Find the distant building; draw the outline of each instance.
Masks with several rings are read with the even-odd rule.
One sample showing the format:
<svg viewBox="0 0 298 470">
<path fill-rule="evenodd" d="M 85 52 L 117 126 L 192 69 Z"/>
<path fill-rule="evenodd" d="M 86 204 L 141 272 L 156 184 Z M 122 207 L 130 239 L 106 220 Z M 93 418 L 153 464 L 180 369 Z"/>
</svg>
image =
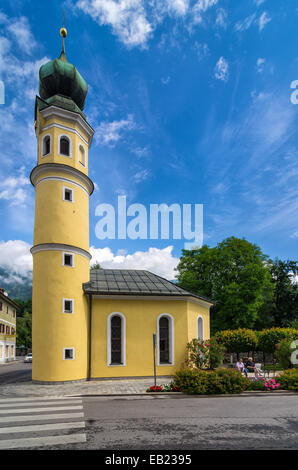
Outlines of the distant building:
<svg viewBox="0 0 298 470">
<path fill-rule="evenodd" d="M 8 362 L 15 360 L 16 350 L 16 314 L 18 306 L 14 301 L 10 299 L 4 289 L 0 287 L 0 363 Z"/>
<path fill-rule="evenodd" d="M 62 28 L 63 48 L 59 58 L 42 65 L 39 72 L 39 95 L 36 99 L 35 116 L 35 129 L 38 147 L 37 164 L 31 173 L 31 182 L 35 188 L 35 215 L 34 242 L 31 251 L 33 258 L 32 337 L 33 360 L 32 365 L 32 379 L 37 382 L 52 383 L 113 377 L 136 377 L 153 375 L 153 334 L 156 334 L 157 356 L 156 361 L 157 375 L 173 375 L 185 360 L 186 344 L 194 338 L 208 339 L 210 334 L 210 301 L 183 289 L 171 282 L 145 270 L 90 270 L 89 235 L 89 199 L 95 186 L 88 176 L 88 152 L 94 133 L 83 112 L 87 91 L 87 84 L 74 66 L 66 60 L 64 46 L 66 30 Z M 102 153 L 98 158 L 106 158 Z"/>
</svg>

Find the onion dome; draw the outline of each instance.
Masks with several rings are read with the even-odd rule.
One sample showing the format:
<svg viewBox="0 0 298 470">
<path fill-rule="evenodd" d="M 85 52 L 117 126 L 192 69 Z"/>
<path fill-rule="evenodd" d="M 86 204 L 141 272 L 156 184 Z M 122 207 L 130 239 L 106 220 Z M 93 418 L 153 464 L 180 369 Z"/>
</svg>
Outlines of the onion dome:
<svg viewBox="0 0 298 470">
<path fill-rule="evenodd" d="M 88 88 L 87 84 L 74 65 L 68 62 L 65 53 L 64 39 L 67 35 L 66 27 L 60 28 L 60 34 L 62 37 L 62 50 L 59 58 L 42 65 L 39 71 L 39 96 L 49 104 L 68 103 L 70 98 L 74 103 L 73 110 L 79 112 L 83 111 L 87 94 Z"/>
</svg>

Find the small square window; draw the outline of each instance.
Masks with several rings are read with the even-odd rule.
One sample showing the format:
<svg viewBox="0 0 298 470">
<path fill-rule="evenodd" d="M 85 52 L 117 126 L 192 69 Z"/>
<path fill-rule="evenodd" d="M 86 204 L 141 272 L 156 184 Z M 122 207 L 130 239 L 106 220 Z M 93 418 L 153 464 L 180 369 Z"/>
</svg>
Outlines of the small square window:
<svg viewBox="0 0 298 470">
<path fill-rule="evenodd" d="M 74 348 L 64 348 L 63 351 L 63 359 L 66 360 L 74 360 L 75 355 L 74 354 Z"/>
<path fill-rule="evenodd" d="M 73 190 L 69 188 L 64 188 L 63 191 L 63 197 L 64 201 L 74 202 L 73 201 Z"/>
<path fill-rule="evenodd" d="M 74 256 L 73 254 L 65 253 L 63 255 L 63 265 L 65 266 L 69 266 L 73 267 L 74 265 Z"/>
<path fill-rule="evenodd" d="M 73 300 L 71 299 L 64 299 L 63 302 L 63 313 L 73 313 Z"/>
</svg>

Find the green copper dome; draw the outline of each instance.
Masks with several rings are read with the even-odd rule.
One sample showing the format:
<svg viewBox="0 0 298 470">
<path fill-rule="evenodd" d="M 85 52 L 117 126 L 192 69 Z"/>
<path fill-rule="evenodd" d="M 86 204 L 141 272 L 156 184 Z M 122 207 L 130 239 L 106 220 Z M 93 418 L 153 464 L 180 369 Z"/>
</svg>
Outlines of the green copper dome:
<svg viewBox="0 0 298 470">
<path fill-rule="evenodd" d="M 62 51 L 60 57 L 41 66 L 39 73 L 39 93 L 41 98 L 47 101 L 56 95 L 62 95 L 63 97 L 70 98 L 78 107 L 82 111 L 83 111 L 87 94 L 88 88 L 87 84 L 74 65 L 69 63 L 66 58 L 64 48 L 64 38 L 63 41 Z"/>
</svg>

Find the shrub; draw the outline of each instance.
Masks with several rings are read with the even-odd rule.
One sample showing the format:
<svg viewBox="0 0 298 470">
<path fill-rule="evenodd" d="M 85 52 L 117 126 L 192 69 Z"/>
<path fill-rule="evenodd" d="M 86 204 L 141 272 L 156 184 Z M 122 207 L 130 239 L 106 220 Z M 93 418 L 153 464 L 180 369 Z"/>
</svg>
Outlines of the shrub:
<svg viewBox="0 0 298 470">
<path fill-rule="evenodd" d="M 295 369 L 290 369 L 286 370 L 279 375 L 278 379 L 280 383 L 281 388 L 284 389 L 289 390 L 298 391 L 298 368 L 293 368 Z"/>
<path fill-rule="evenodd" d="M 292 351 L 291 345 L 292 341 L 287 339 L 282 339 L 276 346 L 276 355 L 279 363 L 283 369 L 286 369 L 291 368 L 292 364 L 291 363 L 291 356 L 293 349 Z"/>
<path fill-rule="evenodd" d="M 246 378 L 241 375 L 241 373 L 235 370 L 222 368 L 214 371 L 208 371 L 196 369 L 187 369 L 179 371 L 175 374 L 174 381 L 175 385 L 183 392 L 189 394 L 227 394 L 229 393 L 234 394 L 246 390 L 249 382 Z"/>
<path fill-rule="evenodd" d="M 237 353 L 253 351 L 257 350 L 257 344 L 258 342 L 256 332 L 250 329 L 241 328 L 236 330 L 226 330 L 217 332 L 215 336 L 221 344 L 223 344 L 227 352 L 232 353 Z"/>
<path fill-rule="evenodd" d="M 222 362 L 224 354 L 224 348 L 222 344 L 218 343 L 215 337 L 204 341 L 195 338 L 187 344 L 187 352 L 186 365 L 191 368 L 206 369 L 208 368 L 213 369 L 219 366 Z"/>
<path fill-rule="evenodd" d="M 248 385 L 247 391 L 248 390 L 261 391 L 265 391 L 264 381 L 258 380 L 254 380 L 256 381 L 251 381 Z"/>
<path fill-rule="evenodd" d="M 294 328 L 271 328 L 263 330 L 258 333 L 258 349 L 265 352 L 270 353 L 274 353 L 276 350 L 276 344 L 285 339 L 291 341 L 298 339 L 298 330 Z"/>
</svg>

